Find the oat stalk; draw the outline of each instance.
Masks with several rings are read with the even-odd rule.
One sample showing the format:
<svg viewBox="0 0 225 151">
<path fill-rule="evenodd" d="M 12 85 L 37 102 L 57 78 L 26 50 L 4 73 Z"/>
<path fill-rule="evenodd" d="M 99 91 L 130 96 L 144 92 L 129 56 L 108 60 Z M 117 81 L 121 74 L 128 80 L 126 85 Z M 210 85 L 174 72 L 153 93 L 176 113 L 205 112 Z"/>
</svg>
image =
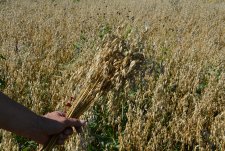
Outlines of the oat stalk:
<svg viewBox="0 0 225 151">
<path fill-rule="evenodd" d="M 112 89 L 118 90 L 124 86 L 126 80 L 130 79 L 134 77 L 135 72 L 134 72 L 143 60 L 143 56 L 141 53 L 129 46 L 125 41 L 118 37 L 113 37 L 108 42 L 103 45 L 103 49 L 101 49 L 93 62 L 93 64 L 90 69 L 87 75 L 86 82 L 76 102 L 72 106 L 67 114 L 67 118 L 79 118 L 86 111 L 90 108 L 92 104 L 96 101 L 99 96 L 108 92 Z M 54 135 L 47 144 L 42 147 L 41 151 L 48 151 L 52 150 L 55 145 L 59 135 Z"/>
</svg>

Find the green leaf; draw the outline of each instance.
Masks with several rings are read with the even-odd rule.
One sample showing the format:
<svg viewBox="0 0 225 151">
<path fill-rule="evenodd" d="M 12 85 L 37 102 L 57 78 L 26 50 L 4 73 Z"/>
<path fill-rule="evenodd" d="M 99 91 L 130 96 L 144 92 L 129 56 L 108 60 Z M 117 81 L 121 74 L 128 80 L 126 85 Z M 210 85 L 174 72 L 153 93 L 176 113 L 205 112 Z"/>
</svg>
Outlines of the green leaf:
<svg viewBox="0 0 225 151">
<path fill-rule="evenodd" d="M 0 89 L 4 89 L 6 86 L 6 82 L 0 78 Z"/>
<path fill-rule="evenodd" d="M 1 54 L 0 55 L 0 59 L 5 60 L 7 59 Z"/>
</svg>

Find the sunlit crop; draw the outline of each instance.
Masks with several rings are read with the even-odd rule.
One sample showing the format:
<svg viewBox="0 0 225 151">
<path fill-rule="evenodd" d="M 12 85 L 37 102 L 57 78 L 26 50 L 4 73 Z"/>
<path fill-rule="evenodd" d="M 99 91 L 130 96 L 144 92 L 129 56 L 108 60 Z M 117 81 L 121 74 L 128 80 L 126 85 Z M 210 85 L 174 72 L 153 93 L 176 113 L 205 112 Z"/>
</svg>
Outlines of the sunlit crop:
<svg viewBox="0 0 225 151">
<path fill-rule="evenodd" d="M 48 112 L 56 110 L 68 111 L 66 104 L 70 101 L 76 102 L 89 81 L 91 74 L 100 72 L 101 81 L 109 77 L 113 83 L 106 83 L 104 91 L 98 95 L 92 107 L 80 117 L 88 121 L 83 134 L 79 135 L 74 134 L 63 147 L 56 147 L 56 150 L 122 150 L 144 151 L 181 150 L 216 150 L 221 151 L 225 149 L 225 8 L 225 2 L 218 0 L 135 0 L 54 0 L 50 1 L 40 0 L 1 0 L 0 5 L 0 90 L 38 114 L 42 115 Z M 38 150 L 39 146 L 31 141 L 0 129 L 0 150 L 5 151 L 16 150 Z M 134 61 L 141 58 L 141 62 L 137 67 Z M 105 60 L 98 58 L 99 53 Z M 102 60 L 102 69 L 99 64 Z M 99 70 L 104 69 L 105 74 Z M 101 51 L 108 55 L 102 55 Z M 114 54 L 109 52 L 119 52 Z M 112 77 L 108 76 L 113 73 Z"/>
</svg>

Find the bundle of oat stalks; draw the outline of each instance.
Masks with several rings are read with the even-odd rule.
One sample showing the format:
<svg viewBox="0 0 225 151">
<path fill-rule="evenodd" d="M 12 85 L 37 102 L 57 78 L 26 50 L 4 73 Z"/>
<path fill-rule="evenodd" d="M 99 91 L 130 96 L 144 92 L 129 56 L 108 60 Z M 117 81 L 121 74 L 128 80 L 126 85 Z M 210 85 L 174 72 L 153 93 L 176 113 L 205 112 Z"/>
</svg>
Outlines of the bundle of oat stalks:
<svg viewBox="0 0 225 151">
<path fill-rule="evenodd" d="M 99 51 L 93 62 L 92 66 L 91 66 L 86 78 L 86 82 L 83 88 L 77 98 L 77 100 L 72 106 L 67 115 L 68 118 L 79 118 L 100 96 L 108 92 L 113 89 L 118 90 L 124 87 L 125 83 L 134 77 L 144 60 L 144 57 L 140 49 L 135 48 L 135 45 L 132 45 L 128 42 L 118 37 L 109 37 L 105 44 L 102 45 L 104 46 L 97 51 Z M 41 151 L 47 151 L 52 150 L 59 136 L 55 135 L 50 140 L 46 145 L 44 145 Z"/>
</svg>

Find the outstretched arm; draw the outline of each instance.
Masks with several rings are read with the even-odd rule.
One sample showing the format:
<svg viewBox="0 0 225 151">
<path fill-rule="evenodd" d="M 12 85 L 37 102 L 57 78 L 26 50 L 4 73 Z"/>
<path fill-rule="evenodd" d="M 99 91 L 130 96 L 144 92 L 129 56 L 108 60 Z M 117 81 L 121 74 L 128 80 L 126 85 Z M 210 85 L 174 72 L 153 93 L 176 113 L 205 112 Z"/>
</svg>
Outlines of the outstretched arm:
<svg viewBox="0 0 225 151">
<path fill-rule="evenodd" d="M 17 134 L 31 139 L 41 144 L 45 144 L 49 139 L 51 135 L 60 133 L 60 139 L 58 140 L 58 144 L 63 144 L 65 140 L 65 139 L 69 138 L 67 137 L 72 134 L 72 128 L 70 127 L 75 127 L 79 129 L 80 127 L 84 125 L 84 121 L 82 121 L 72 118 L 66 118 L 64 114 L 59 112 L 55 112 L 49 113 L 45 116 L 40 116 L 36 114 L 27 108 L 16 102 L 12 100 L 11 99 L 0 92 L 0 128 L 10 131 Z"/>
</svg>

